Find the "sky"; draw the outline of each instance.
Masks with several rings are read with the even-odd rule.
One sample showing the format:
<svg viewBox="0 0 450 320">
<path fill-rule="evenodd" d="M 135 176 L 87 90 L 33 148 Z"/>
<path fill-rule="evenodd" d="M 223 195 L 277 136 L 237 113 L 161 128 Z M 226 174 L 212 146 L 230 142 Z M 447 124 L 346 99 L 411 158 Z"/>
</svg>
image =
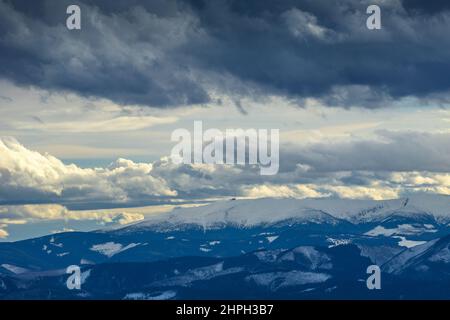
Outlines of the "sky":
<svg viewBox="0 0 450 320">
<path fill-rule="evenodd" d="M 260 0 L 113 1 L 0 0 L 0 241 L 13 241 L 56 232 L 119 227 L 182 205 L 199 205 L 220 199 L 274 197 L 334 197 L 354 199 L 392 199 L 419 193 L 450 194 L 450 77 L 450 39 L 447 35 L 450 25 L 450 5 L 445 1 L 417 1 L 297 0 L 266 1 Z M 258 168 L 251 166 L 196 164 L 174 164 L 169 157 L 172 148 L 171 133 L 180 127 L 192 131 L 196 120 L 202 120 L 204 127 L 225 130 L 231 128 L 280 129 L 280 170 L 275 176 L 261 176 Z M 77 3 L 81 9 L 81 30 L 66 29 L 66 6 Z M 368 30 L 366 7 L 376 3 L 381 9 L 382 29 Z"/>
</svg>

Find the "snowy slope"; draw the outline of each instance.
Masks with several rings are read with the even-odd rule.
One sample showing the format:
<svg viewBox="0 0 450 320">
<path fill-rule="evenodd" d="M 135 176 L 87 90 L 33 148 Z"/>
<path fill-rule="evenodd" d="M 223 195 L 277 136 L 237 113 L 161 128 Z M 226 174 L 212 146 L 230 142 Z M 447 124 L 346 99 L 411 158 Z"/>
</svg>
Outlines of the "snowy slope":
<svg viewBox="0 0 450 320">
<path fill-rule="evenodd" d="M 382 222 L 394 217 L 398 220 L 411 218 L 434 222 L 445 223 L 450 223 L 450 196 L 428 195 L 418 195 L 413 197 L 400 199 L 379 201 L 371 200 L 325 199 L 272 199 L 240 200 L 220 201 L 205 206 L 186 208 L 176 208 L 171 212 L 157 216 L 138 224 L 133 227 L 142 228 L 160 225 L 167 228 L 191 224 L 195 224 L 204 228 L 209 228 L 222 225 L 236 225 L 246 227 L 264 224 L 273 224 L 278 222 L 292 219 L 298 222 L 338 224 L 342 219 L 355 224 L 373 222 Z"/>
<path fill-rule="evenodd" d="M 430 241 L 424 244 L 413 247 L 402 252 L 395 256 L 383 265 L 383 270 L 389 273 L 398 275 L 406 272 L 415 273 L 419 276 L 423 277 L 427 273 L 431 273 L 434 277 L 438 277 L 438 273 L 442 272 L 447 275 L 450 267 L 450 235 L 443 238 Z"/>
</svg>

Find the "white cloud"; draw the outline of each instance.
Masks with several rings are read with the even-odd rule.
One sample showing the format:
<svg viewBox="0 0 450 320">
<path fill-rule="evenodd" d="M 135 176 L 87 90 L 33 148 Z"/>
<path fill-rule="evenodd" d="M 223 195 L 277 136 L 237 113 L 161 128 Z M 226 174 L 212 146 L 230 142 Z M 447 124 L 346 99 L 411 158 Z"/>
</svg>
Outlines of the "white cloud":
<svg viewBox="0 0 450 320">
<path fill-rule="evenodd" d="M 52 230 L 51 233 L 53 234 L 62 233 L 69 232 L 73 232 L 76 230 L 69 228 L 64 228 L 66 227 L 62 228 L 61 230 Z"/>
<path fill-rule="evenodd" d="M 325 197 L 331 194 L 325 194 L 317 191 L 317 186 L 309 185 L 291 185 L 293 186 L 285 185 L 262 185 L 258 186 L 244 187 L 243 190 L 244 196 L 251 198 L 278 197 L 289 197 L 301 199 L 306 198 L 310 198 Z"/>
<path fill-rule="evenodd" d="M 40 123 L 35 121 L 26 123 L 16 123 L 16 129 L 24 129 L 28 130 L 33 129 L 44 130 L 56 132 L 84 133 L 101 132 L 135 131 L 161 124 L 167 124 L 177 122 L 177 117 L 132 116 L 122 116 L 104 120 L 93 121 L 93 120 L 65 121 L 50 123 Z"/>
<path fill-rule="evenodd" d="M 369 199 L 378 200 L 393 199 L 398 198 L 400 194 L 398 189 L 388 188 L 382 185 L 376 186 L 376 185 L 368 187 L 358 186 L 327 186 L 324 188 L 332 192 L 336 195 L 341 198 L 360 199 Z"/>
<path fill-rule="evenodd" d="M 76 200 L 112 200 L 120 202 L 126 202 L 134 198 L 170 196 L 175 196 L 176 192 L 169 188 L 164 180 L 152 175 L 152 164 L 135 163 L 129 160 L 120 159 L 107 168 L 84 169 L 73 165 L 66 165 L 56 158 L 48 154 L 41 154 L 37 152 L 28 150 L 13 138 L 2 138 L 0 142 L 0 200 L 53 200 L 57 199 Z"/>
<path fill-rule="evenodd" d="M 6 238 L 10 235 L 9 234 L 6 230 L 2 229 L 6 226 L 4 225 L 0 225 L 0 239 L 5 238 Z"/>
<path fill-rule="evenodd" d="M 5 238 L 9 235 L 5 229 L 10 225 L 14 225 L 43 221 L 69 220 L 78 221 L 93 221 L 99 224 L 106 225 L 104 224 L 124 225 L 144 220 L 145 208 L 142 213 L 137 212 L 136 209 L 132 213 L 125 210 L 82 210 L 78 211 L 74 210 L 69 210 L 64 206 L 56 204 L 47 204 L 45 205 L 24 205 L 0 206 L 0 238 Z"/>
<path fill-rule="evenodd" d="M 293 184 L 295 185 L 265 185 L 246 187 L 243 188 L 243 193 L 245 197 L 253 198 L 276 197 L 280 197 L 284 198 L 288 197 L 300 199 L 309 198 L 315 198 L 332 196 L 336 196 L 340 198 L 361 199 L 369 199 L 378 200 L 398 198 L 400 189 L 388 188 L 383 185 L 373 185 L 368 187 L 358 186 L 331 185 L 311 184 L 300 185 Z"/>
<path fill-rule="evenodd" d="M 99 221 L 103 223 L 113 223 L 123 225 L 132 223 L 140 221 L 144 219 L 144 215 L 139 213 L 121 212 L 113 212 L 106 210 L 99 210 L 95 211 L 69 211 L 67 215 L 67 219 L 78 220 L 94 220 Z"/>
<path fill-rule="evenodd" d="M 130 212 L 114 210 L 69 210 L 64 206 L 56 204 L 48 204 L 44 205 L 24 205 L 0 206 L 0 221 L 2 225 L 15 224 L 23 224 L 30 221 L 47 220 L 93 220 L 105 223 L 110 223 L 127 224 L 139 221 L 144 219 L 144 215 L 137 212 Z"/>
</svg>

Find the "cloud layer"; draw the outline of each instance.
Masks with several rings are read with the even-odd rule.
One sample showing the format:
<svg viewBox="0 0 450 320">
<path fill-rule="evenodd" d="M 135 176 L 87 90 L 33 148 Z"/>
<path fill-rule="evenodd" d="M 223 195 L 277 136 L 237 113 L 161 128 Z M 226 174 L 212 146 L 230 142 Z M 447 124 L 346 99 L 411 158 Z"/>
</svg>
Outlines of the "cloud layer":
<svg viewBox="0 0 450 320">
<path fill-rule="evenodd" d="M 449 156 L 445 141 L 450 141 L 450 134 L 391 133 L 385 131 L 381 137 L 391 139 L 383 142 L 365 141 L 348 142 L 344 144 L 318 143 L 292 149 L 285 147 L 281 149 L 279 174 L 272 176 L 261 176 L 258 166 L 244 166 L 197 164 L 173 164 L 168 156 L 152 163 L 136 163 L 130 160 L 119 159 L 104 168 L 81 168 L 73 164 L 67 165 L 51 155 L 30 151 L 13 138 L 0 139 L 0 204 L 27 204 L 38 203 L 85 204 L 86 208 L 93 209 L 100 203 L 107 203 L 116 205 L 147 204 L 157 201 L 190 200 L 237 196 L 260 197 L 272 196 L 305 197 L 335 196 L 353 198 L 394 198 L 407 192 L 421 192 L 450 193 L 450 168 L 447 160 Z"/>
<path fill-rule="evenodd" d="M 90 211 L 72 211 L 63 206 L 56 204 L 48 204 L 44 205 L 26 205 L 0 206 L 0 239 L 9 237 L 8 231 L 6 230 L 9 225 L 19 225 L 36 222 L 61 221 L 92 221 L 96 224 L 105 225 L 109 224 L 120 225 L 124 225 L 140 221 L 144 219 L 144 215 L 137 212 L 128 212 L 124 210 L 120 212 L 116 210 L 112 211 L 108 210 Z"/>
<path fill-rule="evenodd" d="M 82 31 L 68 31 L 65 26 L 65 10 L 71 1 L 38 0 L 33 2 L 0 0 L 0 76 L 22 85 L 31 85 L 52 91 L 73 92 L 82 96 L 106 98 L 120 104 L 134 104 L 158 107 L 167 107 L 207 103 L 214 99 L 215 94 L 260 98 L 266 95 L 281 95 L 300 101 L 305 98 L 314 97 L 329 105 L 373 107 L 384 106 L 392 100 L 411 96 L 426 100 L 447 102 L 450 80 L 445 76 L 450 70 L 448 55 L 450 43 L 446 35 L 450 25 L 450 15 L 447 4 L 442 1 L 376 1 L 382 8 L 382 30 L 372 32 L 366 28 L 366 8 L 375 1 L 341 0 L 337 1 L 315 0 L 247 1 L 227 0 L 113 1 L 81 1 L 82 15 Z"/>
</svg>

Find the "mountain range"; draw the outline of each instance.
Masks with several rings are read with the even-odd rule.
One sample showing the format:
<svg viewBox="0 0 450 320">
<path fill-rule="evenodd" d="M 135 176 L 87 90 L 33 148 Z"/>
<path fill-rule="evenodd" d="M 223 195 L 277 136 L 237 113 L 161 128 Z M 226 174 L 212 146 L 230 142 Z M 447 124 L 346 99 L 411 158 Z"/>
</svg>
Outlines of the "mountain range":
<svg viewBox="0 0 450 320">
<path fill-rule="evenodd" d="M 66 232 L 22 241 L 0 244 L 0 299 L 284 299 L 450 299 L 450 196 L 418 195 L 412 197 L 390 200 L 306 199 L 266 199 L 218 201 L 204 206 L 177 208 L 170 212 L 154 216 L 142 222 L 117 229 L 100 230 L 89 232 Z M 82 290 L 68 290 L 66 268 L 71 265 L 79 265 L 81 269 Z M 366 285 L 367 267 L 375 264 L 381 268 L 381 290 L 369 290 Z"/>
</svg>

